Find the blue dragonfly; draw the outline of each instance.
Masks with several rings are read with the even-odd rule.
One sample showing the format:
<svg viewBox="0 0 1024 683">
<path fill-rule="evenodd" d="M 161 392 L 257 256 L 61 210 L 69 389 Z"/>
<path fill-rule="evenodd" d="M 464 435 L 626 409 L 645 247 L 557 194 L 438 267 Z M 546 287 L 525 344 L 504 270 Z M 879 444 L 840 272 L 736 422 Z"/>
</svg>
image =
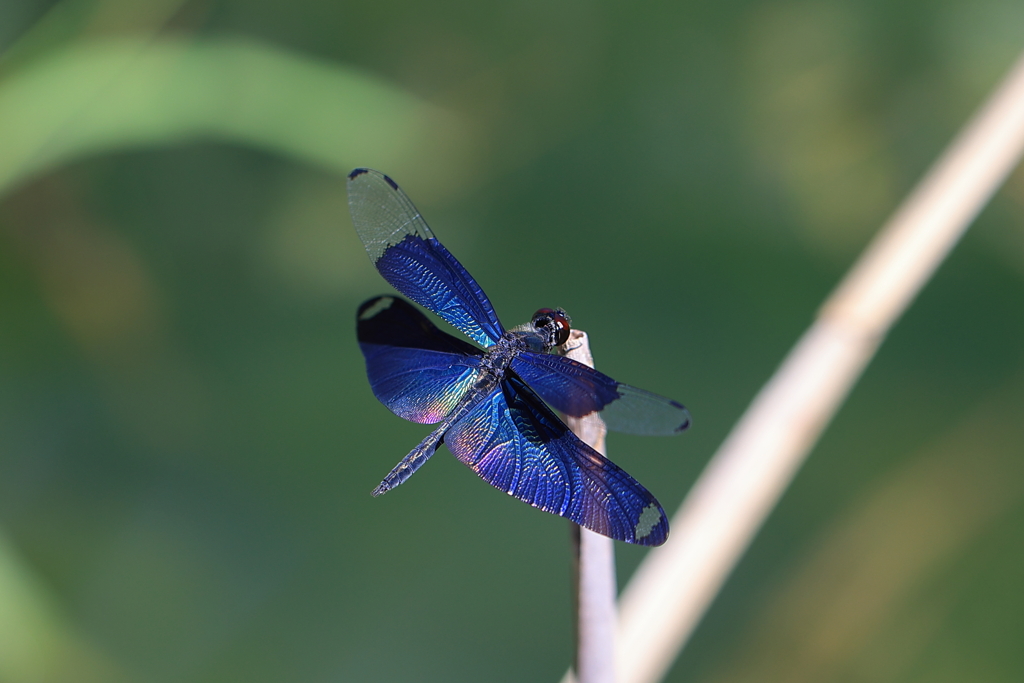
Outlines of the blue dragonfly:
<svg viewBox="0 0 1024 683">
<path fill-rule="evenodd" d="M 481 346 L 475 346 L 440 330 L 409 302 L 388 294 L 364 302 L 357 311 L 357 335 L 373 394 L 396 415 L 413 422 L 439 425 L 391 471 L 372 493 L 377 497 L 401 484 L 429 459 L 442 443 L 460 460 L 491 485 L 539 509 L 568 518 L 583 527 L 621 541 L 652 546 L 663 544 L 668 534 L 668 521 L 659 501 L 627 473 L 575 436 L 551 409 L 576 418 L 598 411 L 610 429 L 634 434 L 667 435 L 684 431 L 691 422 L 686 408 L 675 401 L 621 383 L 574 360 L 550 353 L 568 340 L 571 320 L 563 309 L 542 308 L 525 324 L 506 331 L 477 282 L 437 239 L 411 201 L 389 176 L 361 167 L 348 175 L 349 206 L 356 230 L 379 274 L 400 292 L 442 318 Z"/>
</svg>

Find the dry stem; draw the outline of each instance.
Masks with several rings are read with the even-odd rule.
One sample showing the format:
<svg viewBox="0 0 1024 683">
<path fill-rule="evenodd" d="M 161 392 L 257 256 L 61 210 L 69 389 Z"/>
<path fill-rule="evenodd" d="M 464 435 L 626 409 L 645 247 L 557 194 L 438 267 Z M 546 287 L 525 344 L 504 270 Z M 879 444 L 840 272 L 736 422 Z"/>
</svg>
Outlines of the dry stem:
<svg viewBox="0 0 1024 683">
<path fill-rule="evenodd" d="M 614 558 L 614 540 L 577 526 L 578 540 L 575 567 L 576 574 L 577 642 L 576 670 L 579 683 L 614 683 L 615 677 L 616 584 Z M 598 414 L 591 414 L 581 418 L 563 417 L 566 423 L 578 437 L 600 453 L 606 454 L 605 442 L 606 426 Z M 563 355 L 594 368 L 587 334 L 579 330 L 572 330 Z"/>
<path fill-rule="evenodd" d="M 652 683 L 664 676 L 711 601 L 888 332 L 1019 160 L 1024 144 L 1024 54 L 1007 77 L 887 223 L 822 308 L 813 326 L 804 334 L 724 442 L 672 520 L 673 534 L 665 546 L 651 551 L 623 592 L 617 644 L 619 683 Z"/>
</svg>

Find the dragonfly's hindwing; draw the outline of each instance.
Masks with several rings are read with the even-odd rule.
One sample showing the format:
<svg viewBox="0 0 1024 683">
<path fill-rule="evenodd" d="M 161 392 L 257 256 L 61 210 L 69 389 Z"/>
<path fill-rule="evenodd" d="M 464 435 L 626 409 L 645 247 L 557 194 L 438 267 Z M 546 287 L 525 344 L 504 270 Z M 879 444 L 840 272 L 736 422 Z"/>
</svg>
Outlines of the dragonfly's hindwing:
<svg viewBox="0 0 1024 683">
<path fill-rule="evenodd" d="M 441 331 L 422 314 L 402 299 L 392 296 L 381 296 L 369 300 L 360 306 L 357 315 L 357 337 L 366 361 L 367 374 L 375 396 L 396 415 L 415 422 L 432 424 L 440 421 L 456 407 L 479 377 L 482 352 L 475 347 Z"/>
<path fill-rule="evenodd" d="M 685 407 L 675 401 L 619 382 L 587 366 L 563 356 L 525 352 L 512 361 L 512 367 L 544 401 L 563 414 L 579 417 L 599 410 L 609 430 L 642 435 L 670 435 L 688 429 L 691 417 Z"/>
<path fill-rule="evenodd" d="M 567 518 L 584 527 L 618 540 L 645 545 L 661 545 L 668 535 L 668 521 L 659 503 L 647 490 L 620 468 L 577 438 L 514 373 L 509 373 L 503 384 L 447 432 L 445 442 L 456 457 L 490 484 L 535 507 Z"/>
</svg>

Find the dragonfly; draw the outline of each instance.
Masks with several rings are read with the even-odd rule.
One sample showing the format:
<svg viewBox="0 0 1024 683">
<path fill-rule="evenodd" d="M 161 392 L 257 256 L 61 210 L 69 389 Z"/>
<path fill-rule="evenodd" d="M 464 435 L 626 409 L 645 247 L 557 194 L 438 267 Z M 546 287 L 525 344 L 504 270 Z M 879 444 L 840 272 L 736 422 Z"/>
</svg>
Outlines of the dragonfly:
<svg viewBox="0 0 1024 683">
<path fill-rule="evenodd" d="M 390 177 L 372 169 L 357 168 L 348 175 L 348 199 L 354 226 L 376 269 L 397 291 L 432 312 L 467 336 L 475 345 L 442 331 L 409 301 L 394 295 L 377 296 L 358 306 L 357 335 L 373 393 L 390 411 L 409 421 L 438 426 L 397 465 L 371 493 L 376 497 L 404 483 L 442 444 L 487 483 L 534 507 L 566 518 L 597 533 L 628 543 L 656 546 L 665 542 L 669 531 L 666 513 L 653 495 L 626 472 L 578 438 L 554 412 L 577 418 L 598 412 L 609 429 L 633 434 L 670 435 L 684 431 L 691 425 L 688 410 L 676 401 L 621 383 L 581 363 L 554 352 L 568 341 L 572 320 L 562 308 L 540 308 L 529 322 L 506 331 L 477 281 L 437 239 L 415 206 Z"/>
</svg>

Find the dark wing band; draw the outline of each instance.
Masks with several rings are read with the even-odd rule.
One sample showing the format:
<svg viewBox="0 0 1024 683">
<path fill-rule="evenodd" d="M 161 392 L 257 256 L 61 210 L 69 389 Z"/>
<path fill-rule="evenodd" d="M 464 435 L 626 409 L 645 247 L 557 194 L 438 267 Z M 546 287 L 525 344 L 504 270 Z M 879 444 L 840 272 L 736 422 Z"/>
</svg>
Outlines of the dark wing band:
<svg viewBox="0 0 1024 683">
<path fill-rule="evenodd" d="M 367 373 L 374 395 L 396 415 L 415 422 L 431 424 L 439 422 L 453 410 L 473 386 L 480 374 L 479 366 L 483 351 L 438 329 L 420 312 L 402 299 L 392 296 L 382 296 L 367 300 L 357 311 L 357 337 L 366 361 Z"/>
</svg>

